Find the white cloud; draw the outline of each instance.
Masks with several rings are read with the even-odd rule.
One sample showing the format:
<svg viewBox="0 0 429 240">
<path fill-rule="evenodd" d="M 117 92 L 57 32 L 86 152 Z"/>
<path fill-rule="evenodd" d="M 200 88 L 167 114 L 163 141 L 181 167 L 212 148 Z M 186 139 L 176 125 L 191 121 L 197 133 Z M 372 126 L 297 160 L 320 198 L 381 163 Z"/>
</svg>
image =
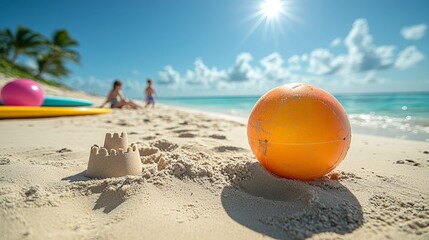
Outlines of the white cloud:
<svg viewBox="0 0 429 240">
<path fill-rule="evenodd" d="M 347 64 L 351 71 L 358 72 L 362 72 L 372 70 L 379 70 L 388 68 L 392 66 L 394 62 L 394 54 L 395 46 L 375 46 L 373 43 L 373 39 L 369 32 L 369 28 L 366 19 L 357 19 L 354 23 L 351 30 L 345 39 L 345 43 L 348 49 Z"/>
<path fill-rule="evenodd" d="M 406 48 L 400 52 L 398 57 L 395 63 L 395 65 L 397 68 L 402 70 L 407 69 L 413 66 L 424 59 L 425 56 L 418 50 L 416 46 L 413 45 Z"/>
<path fill-rule="evenodd" d="M 261 64 L 263 69 L 261 71 L 262 73 L 260 77 L 260 81 L 267 80 L 276 81 L 276 82 L 284 80 L 287 76 L 288 75 L 288 71 L 284 68 L 283 63 L 284 65 L 284 61 L 279 53 L 275 52 L 265 57 L 260 60 L 260 64 Z"/>
<path fill-rule="evenodd" d="M 376 46 L 373 42 L 373 38 L 369 32 L 369 28 L 366 19 L 357 19 L 354 23 L 344 42 L 348 52 L 345 54 L 333 55 L 328 49 L 322 48 L 315 49 L 310 53 L 309 60 L 308 72 L 312 74 L 321 75 L 326 75 L 338 73 L 343 74 L 349 74 L 391 68 L 394 64 L 394 54 L 395 46 L 385 46 L 387 45 Z M 335 38 L 332 45 L 334 45 L 341 41 L 340 38 Z"/>
<path fill-rule="evenodd" d="M 133 75 L 140 75 L 140 71 L 138 69 L 134 69 L 132 72 Z"/>
<path fill-rule="evenodd" d="M 234 65 L 228 70 L 228 74 L 226 80 L 228 81 L 235 82 L 239 82 L 252 80 L 260 77 L 260 70 L 251 66 L 251 62 L 253 61 L 253 58 L 250 53 L 242 53 L 238 55 Z"/>
<path fill-rule="evenodd" d="M 271 72 L 269 71 L 275 71 L 283 67 L 284 61 L 279 53 L 275 52 L 265 57 L 260 60 L 260 64 L 264 67 L 265 71 Z M 295 58 L 296 55 L 294 55 L 294 56 L 290 58 Z"/>
<path fill-rule="evenodd" d="M 308 70 L 309 72 L 317 75 L 321 75 L 332 74 L 336 72 L 342 67 L 344 60 L 343 56 L 334 57 L 327 49 L 323 49 L 319 48 L 321 49 L 316 49 L 312 51 L 310 55 L 309 66 Z"/>
<path fill-rule="evenodd" d="M 252 55 L 248 53 L 242 53 L 238 55 L 234 63 L 230 67 L 223 69 L 219 69 L 205 65 L 201 59 L 196 59 L 193 69 L 186 71 L 186 74 L 181 75 L 170 66 L 166 66 L 163 71 L 159 72 L 160 80 L 163 84 L 170 84 L 194 86 L 201 86 L 207 89 L 211 88 L 218 89 L 225 89 L 262 87 L 267 81 L 274 82 L 287 82 L 297 78 L 291 73 L 289 68 L 296 69 L 299 67 L 300 56 L 293 56 L 288 61 L 292 64 L 288 67 L 284 66 L 284 61 L 279 53 L 275 52 L 263 58 L 259 62 L 260 65 L 252 65 L 253 59 Z"/>
<path fill-rule="evenodd" d="M 331 43 L 330 44 L 331 47 L 335 47 L 339 45 L 341 42 L 341 38 L 337 37 L 338 38 L 333 39 Z"/>
<path fill-rule="evenodd" d="M 122 81 L 123 83 L 123 91 L 131 94 L 135 96 L 136 95 L 144 96 L 143 95 L 144 91 L 146 87 L 146 83 L 143 82 L 136 79 L 127 79 Z"/>
<path fill-rule="evenodd" d="M 210 68 L 206 65 L 204 63 L 201 59 L 197 59 L 194 63 L 194 70 L 188 70 L 186 74 L 184 79 L 186 83 L 194 85 L 203 85 L 207 87 L 209 87 L 217 84 L 217 82 L 224 80 L 226 77 L 226 72 L 217 70 L 217 68 L 213 67 L 214 68 Z"/>
<path fill-rule="evenodd" d="M 181 85 L 183 89 L 187 86 L 203 87 L 207 89 L 230 89 L 262 88 L 267 85 L 276 85 L 296 81 L 311 82 L 319 84 L 328 82 L 332 84 L 339 84 L 378 83 L 385 80 L 376 76 L 379 71 L 395 67 L 399 69 L 406 69 L 423 60 L 424 56 L 415 46 L 407 47 L 396 56 L 394 45 L 376 45 L 370 32 L 366 19 L 357 19 L 353 24 L 351 29 L 345 38 L 336 38 L 332 41 L 331 46 L 336 46 L 343 42 L 348 51 L 338 54 L 333 54 L 328 48 L 317 48 L 308 53 L 303 53 L 299 55 L 291 55 L 286 62 L 278 52 L 271 53 L 255 64 L 251 53 L 239 53 L 234 63 L 229 67 L 222 69 L 207 66 L 201 59 L 196 59 L 193 69 L 187 70 L 183 76 L 172 67 L 168 65 L 159 74 L 159 83 L 167 85 Z"/>
<path fill-rule="evenodd" d="M 305 62 L 308 61 L 308 54 L 303 54 L 301 57 L 301 61 Z"/>
<path fill-rule="evenodd" d="M 298 55 L 294 55 L 292 56 L 288 59 L 289 69 L 292 71 L 297 71 L 301 70 L 301 57 Z"/>
<path fill-rule="evenodd" d="M 164 67 L 164 70 L 159 72 L 159 76 L 158 83 L 162 85 L 168 85 L 172 84 L 179 83 L 181 78 L 179 72 L 175 71 L 172 66 L 168 65 Z"/>
<path fill-rule="evenodd" d="M 401 34 L 405 39 L 410 40 L 417 40 L 422 38 L 423 37 L 424 37 L 427 27 L 427 25 L 425 24 L 417 24 L 419 25 L 408 26 L 401 29 Z"/>
<path fill-rule="evenodd" d="M 196 59 L 194 63 L 194 69 L 190 70 L 187 70 L 185 75 L 181 76 L 179 72 L 174 69 L 169 65 L 164 68 L 164 70 L 159 72 L 160 79 L 157 82 L 162 85 L 174 85 L 172 84 L 181 85 L 201 85 L 207 87 L 214 86 L 217 82 L 225 80 L 227 75 L 225 70 L 221 71 L 218 71 L 217 68 L 210 68 L 200 59 Z"/>
</svg>

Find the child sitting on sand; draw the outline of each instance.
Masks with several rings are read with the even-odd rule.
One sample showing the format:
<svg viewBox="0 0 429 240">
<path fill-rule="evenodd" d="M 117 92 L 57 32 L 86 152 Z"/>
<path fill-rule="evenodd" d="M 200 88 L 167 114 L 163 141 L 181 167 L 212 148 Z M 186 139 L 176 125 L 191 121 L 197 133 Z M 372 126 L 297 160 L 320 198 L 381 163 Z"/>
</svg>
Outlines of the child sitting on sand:
<svg viewBox="0 0 429 240">
<path fill-rule="evenodd" d="M 157 96 L 157 95 L 154 88 L 153 89 L 152 83 L 153 83 L 151 79 L 148 79 L 147 82 L 148 85 L 146 89 L 145 90 L 145 95 L 146 105 L 145 107 L 149 106 L 151 103 L 154 108 L 155 105 L 154 96 L 158 97 Z"/>
<path fill-rule="evenodd" d="M 115 80 L 113 84 L 113 88 L 112 89 L 109 93 L 106 100 L 100 107 L 104 107 L 109 101 L 111 104 L 111 108 L 124 108 L 141 109 L 141 106 L 138 105 L 132 101 L 125 98 L 123 95 L 122 90 L 121 92 L 122 85 L 121 81 L 117 80 Z"/>
</svg>

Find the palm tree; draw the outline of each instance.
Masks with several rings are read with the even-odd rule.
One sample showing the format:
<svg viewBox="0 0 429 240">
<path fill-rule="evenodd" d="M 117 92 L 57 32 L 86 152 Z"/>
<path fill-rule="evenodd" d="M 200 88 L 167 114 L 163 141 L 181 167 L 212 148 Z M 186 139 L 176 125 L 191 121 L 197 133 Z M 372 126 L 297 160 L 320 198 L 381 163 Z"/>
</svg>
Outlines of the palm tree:
<svg viewBox="0 0 429 240">
<path fill-rule="evenodd" d="M 37 60 L 38 72 L 37 77 L 40 77 L 42 73 L 45 73 L 58 78 L 63 76 L 67 76 L 70 72 L 64 65 L 63 61 L 59 59 L 54 59 L 47 54 L 45 54 L 40 56 Z"/>
<path fill-rule="evenodd" d="M 47 40 L 45 43 L 48 48 L 48 52 L 44 54 L 39 54 L 38 61 L 38 72 L 37 77 L 40 77 L 43 73 L 47 73 L 55 77 L 67 76 L 71 72 L 65 67 L 64 62 L 67 61 L 73 62 L 78 64 L 80 60 L 80 56 L 78 52 L 70 48 L 73 47 L 78 46 L 78 42 L 69 36 L 68 31 L 63 29 L 55 32 L 51 41 Z"/>
<path fill-rule="evenodd" d="M 0 45 L 0 58 L 7 58 L 8 52 L 7 53 L 7 48 L 1 44 Z"/>
<path fill-rule="evenodd" d="M 7 41 L 6 30 L 1 30 L 0 33 L 0 58 L 7 58 L 8 56 L 8 48 Z"/>
<path fill-rule="evenodd" d="M 22 54 L 32 56 L 36 55 L 38 51 L 39 51 L 43 48 L 44 40 L 43 36 L 38 33 L 34 32 L 29 29 L 24 27 L 18 26 L 14 35 L 11 29 L 7 29 L 0 31 L 0 54 L 4 57 L 8 57 L 12 51 L 12 55 L 10 59 L 12 63 L 15 63 L 19 55 Z"/>
</svg>

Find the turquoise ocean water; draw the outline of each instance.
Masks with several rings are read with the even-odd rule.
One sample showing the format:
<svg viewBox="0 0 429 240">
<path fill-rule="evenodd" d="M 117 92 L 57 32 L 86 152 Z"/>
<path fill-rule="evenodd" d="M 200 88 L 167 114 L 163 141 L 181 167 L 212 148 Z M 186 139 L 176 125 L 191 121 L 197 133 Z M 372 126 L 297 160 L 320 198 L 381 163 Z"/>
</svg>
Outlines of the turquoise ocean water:
<svg viewBox="0 0 429 240">
<path fill-rule="evenodd" d="M 429 92 L 427 93 L 392 93 L 370 94 L 350 94 L 334 95 L 339 100 L 346 110 L 351 123 L 353 132 L 387 136 L 396 138 L 417 140 L 429 142 Z M 191 97 L 169 98 L 161 98 L 157 101 L 162 104 L 177 106 L 194 109 L 221 113 L 238 117 L 248 118 L 253 107 L 260 96 L 251 96 L 249 97 Z"/>
</svg>

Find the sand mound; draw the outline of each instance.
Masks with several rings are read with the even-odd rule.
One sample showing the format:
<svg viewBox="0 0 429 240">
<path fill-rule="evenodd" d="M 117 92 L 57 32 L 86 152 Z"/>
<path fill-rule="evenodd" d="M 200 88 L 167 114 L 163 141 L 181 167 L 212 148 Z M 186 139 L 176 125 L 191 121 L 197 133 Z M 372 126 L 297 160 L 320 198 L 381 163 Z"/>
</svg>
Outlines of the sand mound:
<svg viewBox="0 0 429 240">
<path fill-rule="evenodd" d="M 339 183 L 324 178 L 323 182 L 334 185 L 335 189 L 321 187 L 314 182 L 305 182 L 283 179 L 273 176 L 261 168 L 258 163 L 249 165 L 248 176 L 240 181 L 236 181 L 230 186 L 223 189 L 222 194 L 222 204 L 232 218 L 246 226 L 275 238 L 290 239 L 303 239 L 322 232 L 333 232 L 341 234 L 349 233 L 358 228 L 363 222 L 363 215 L 361 206 L 352 193 Z M 255 223 L 255 219 L 260 220 Z"/>
</svg>

